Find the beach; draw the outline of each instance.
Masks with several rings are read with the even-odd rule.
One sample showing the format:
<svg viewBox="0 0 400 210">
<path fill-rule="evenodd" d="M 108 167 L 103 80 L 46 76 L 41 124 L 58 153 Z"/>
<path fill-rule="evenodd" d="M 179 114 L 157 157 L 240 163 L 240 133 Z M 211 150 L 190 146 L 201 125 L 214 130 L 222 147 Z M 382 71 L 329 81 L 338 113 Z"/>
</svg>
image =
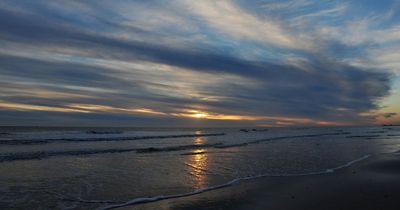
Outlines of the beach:
<svg viewBox="0 0 400 210">
<path fill-rule="evenodd" d="M 262 209 L 284 210 L 293 209 L 301 210 L 312 209 L 325 209 L 329 210 L 350 209 L 369 209 L 373 210 L 382 209 L 399 209 L 400 191 L 400 184 L 399 180 L 400 170 L 400 157 L 399 153 L 394 153 L 371 157 L 367 160 L 360 161 L 350 167 L 341 169 L 333 173 L 306 176 L 290 177 L 265 177 L 242 182 L 231 187 L 204 193 L 199 195 L 171 200 L 160 201 L 159 203 L 143 204 L 138 206 L 122 208 L 136 210 L 146 209 L 179 210 L 206 210 L 228 209 L 233 210 Z"/>
</svg>

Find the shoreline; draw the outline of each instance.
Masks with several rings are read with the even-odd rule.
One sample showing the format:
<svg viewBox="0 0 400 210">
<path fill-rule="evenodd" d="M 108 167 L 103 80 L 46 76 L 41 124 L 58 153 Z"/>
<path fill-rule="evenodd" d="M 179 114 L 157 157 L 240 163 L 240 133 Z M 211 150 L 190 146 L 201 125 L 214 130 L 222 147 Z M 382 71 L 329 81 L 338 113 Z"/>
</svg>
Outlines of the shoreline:
<svg viewBox="0 0 400 210">
<path fill-rule="evenodd" d="M 244 181 L 238 184 L 234 184 L 228 187 L 189 196 L 132 206 L 127 206 L 116 209 L 133 210 L 157 209 L 164 210 L 201 210 L 206 209 L 210 210 L 225 209 L 229 210 L 260 209 L 336 209 L 398 209 L 398 202 L 400 199 L 400 184 L 399 180 L 400 170 L 400 157 L 399 153 L 392 153 L 373 156 L 331 173 L 319 174 L 315 174 L 304 176 L 296 176 L 262 177 Z"/>
</svg>

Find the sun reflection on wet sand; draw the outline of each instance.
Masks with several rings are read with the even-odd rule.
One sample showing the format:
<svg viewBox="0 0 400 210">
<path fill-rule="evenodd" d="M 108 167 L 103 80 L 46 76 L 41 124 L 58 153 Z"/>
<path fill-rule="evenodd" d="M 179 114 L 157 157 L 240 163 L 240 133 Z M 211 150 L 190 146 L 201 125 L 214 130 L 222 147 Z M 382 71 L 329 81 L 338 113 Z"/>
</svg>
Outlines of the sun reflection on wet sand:
<svg viewBox="0 0 400 210">
<path fill-rule="evenodd" d="M 185 163 L 188 167 L 188 172 L 193 178 L 193 188 L 198 189 L 206 187 L 206 182 L 208 170 L 207 164 L 208 162 L 208 157 L 205 149 L 196 149 L 192 151 L 193 155 L 188 155 L 188 159 L 186 163 Z"/>
<path fill-rule="evenodd" d="M 209 158 L 206 149 L 195 149 L 191 151 L 191 155 L 188 155 L 185 164 L 187 167 L 188 173 L 191 175 L 194 189 L 198 189 L 203 188 L 207 186 L 208 164 Z M 198 145 L 205 143 L 205 139 L 201 137 L 197 137 L 195 138 L 194 139 L 194 143 Z M 194 133 L 198 134 L 201 134 L 201 131 L 197 131 Z"/>
</svg>

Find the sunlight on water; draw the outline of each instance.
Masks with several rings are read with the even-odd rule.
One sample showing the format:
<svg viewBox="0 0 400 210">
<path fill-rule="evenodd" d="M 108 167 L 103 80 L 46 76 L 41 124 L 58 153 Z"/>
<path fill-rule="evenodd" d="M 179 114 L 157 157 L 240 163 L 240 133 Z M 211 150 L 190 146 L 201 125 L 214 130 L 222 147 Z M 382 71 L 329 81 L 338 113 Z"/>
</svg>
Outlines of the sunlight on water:
<svg viewBox="0 0 400 210">
<path fill-rule="evenodd" d="M 188 155 L 187 162 L 185 163 L 188 167 L 188 172 L 193 178 L 193 188 L 195 189 L 199 189 L 205 187 L 207 184 L 206 180 L 207 176 L 207 170 L 208 172 L 207 164 L 209 160 L 209 158 L 207 154 L 206 155 L 207 150 L 205 149 L 196 149 L 192 151 L 193 155 Z M 199 145 L 204 144 L 205 140 L 205 139 L 201 137 L 197 137 L 193 139 L 194 143 L 194 144 Z M 200 131 L 196 131 L 195 134 L 202 134 L 202 132 Z"/>
<path fill-rule="evenodd" d="M 205 140 L 203 137 L 197 137 L 194 139 L 194 143 L 197 145 L 199 145 L 204 144 Z"/>
<path fill-rule="evenodd" d="M 188 167 L 188 172 L 193 178 L 193 185 L 194 189 L 200 189 L 206 187 L 207 183 L 208 165 L 208 163 L 210 160 L 207 154 L 205 149 L 195 149 L 197 150 L 193 150 L 193 155 L 188 155 L 188 156 L 186 164 Z"/>
<path fill-rule="evenodd" d="M 14 139 L 11 145 L 4 142 L 0 151 L 0 209 L 51 209 L 58 208 L 92 209 L 105 205 L 103 201 L 121 202 L 142 198 L 185 194 L 215 187 L 238 178 L 268 174 L 290 174 L 313 173 L 340 166 L 347 166 L 348 163 L 370 154 L 398 151 L 398 137 L 400 130 L 394 127 L 345 127 L 339 128 L 275 129 L 270 128 L 267 133 L 256 130 L 245 132 L 234 129 L 227 129 L 203 131 L 164 131 L 137 131 L 123 130 L 117 134 L 98 128 L 92 128 L 79 131 L 60 131 L 50 128 L 46 131 L 17 132 L 12 130 L 4 130 L 2 135 Z M 144 153 L 137 153 L 133 148 L 158 148 Z M 159 138 L 130 139 L 130 136 L 162 136 Z M 26 142 L 37 141 L 47 139 L 44 144 L 27 144 Z M 220 136 L 206 136 L 211 133 L 225 133 Z M 80 141 L 63 141 L 56 139 L 80 139 Z M 219 143 L 221 147 L 207 146 L 211 143 Z M 102 138 L 108 141 L 93 141 L 98 138 Z M 109 150 L 109 152 L 99 153 L 97 151 Z M 87 133 L 95 129 L 96 134 Z"/>
</svg>

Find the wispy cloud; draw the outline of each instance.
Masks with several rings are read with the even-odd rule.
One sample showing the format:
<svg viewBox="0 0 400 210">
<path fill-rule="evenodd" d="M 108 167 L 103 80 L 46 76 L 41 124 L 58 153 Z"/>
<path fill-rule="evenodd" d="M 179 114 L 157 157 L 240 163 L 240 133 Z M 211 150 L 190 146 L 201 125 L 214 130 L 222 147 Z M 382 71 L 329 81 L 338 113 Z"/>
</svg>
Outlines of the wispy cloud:
<svg viewBox="0 0 400 210">
<path fill-rule="evenodd" d="M 175 0 L 167 3 L 162 1 L 118 1 L 111 3 L 107 1 L 60 1 L 50 2 L 44 1 L 26 2 L 1 1 L 0 18 L 0 87 L 0 109 L 4 117 L 2 124 L 36 116 L 37 112 L 48 113 L 49 120 L 67 119 L 93 123 L 97 120 L 107 123 L 122 121 L 137 123 L 162 123 L 169 119 L 185 125 L 203 120 L 211 125 L 223 125 L 225 121 L 263 125 L 290 125 L 299 124 L 322 125 L 371 123 L 377 115 L 364 115 L 381 109 L 381 101 L 390 94 L 392 72 L 399 71 L 399 28 L 396 12 L 389 8 L 368 16 L 355 10 L 357 2 L 330 1 L 324 4 L 306 0 L 296 1 L 197 1 Z M 375 11 L 372 6 L 366 10 Z"/>
<path fill-rule="evenodd" d="M 192 13 L 199 16 L 206 21 L 207 25 L 225 35 L 234 39 L 241 39 L 253 41 L 259 41 L 259 42 L 282 47 L 301 48 L 305 47 L 302 40 L 298 39 L 287 31 L 285 29 L 280 23 L 271 19 L 262 19 L 242 9 L 231 1 L 228 0 L 218 1 L 205 0 L 207 1 L 182 1 L 186 8 Z"/>
</svg>

